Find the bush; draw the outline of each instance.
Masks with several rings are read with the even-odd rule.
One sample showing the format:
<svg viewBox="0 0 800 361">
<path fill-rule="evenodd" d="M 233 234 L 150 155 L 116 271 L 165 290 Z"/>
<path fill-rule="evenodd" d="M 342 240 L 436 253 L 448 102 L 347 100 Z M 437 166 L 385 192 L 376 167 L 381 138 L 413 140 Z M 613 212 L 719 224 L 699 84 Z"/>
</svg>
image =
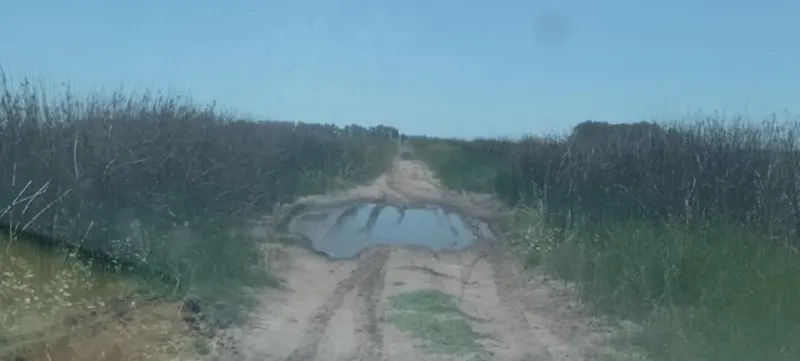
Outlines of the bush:
<svg viewBox="0 0 800 361">
<path fill-rule="evenodd" d="M 584 134 L 587 124 L 579 125 L 566 141 L 552 140 L 544 144 L 524 144 L 527 150 L 519 152 L 514 163 L 514 172 L 508 173 L 497 180 L 515 186 L 496 189 L 507 198 L 546 199 L 550 213 L 561 215 L 573 214 L 594 221 L 679 219 L 704 222 L 722 219 L 734 223 L 746 223 L 770 234 L 787 236 L 798 226 L 796 212 L 800 207 L 800 185 L 796 181 L 800 168 L 796 131 L 767 124 L 759 126 L 736 123 L 728 125 L 711 120 L 687 126 L 647 127 L 649 131 L 629 132 L 627 126 L 619 126 L 617 131 Z"/>
<path fill-rule="evenodd" d="M 456 160 L 441 160 L 433 164 L 462 163 L 464 168 L 494 167 L 494 175 L 481 184 L 514 205 L 536 209 L 534 223 L 518 235 L 527 246 L 531 262 L 542 264 L 557 275 L 575 281 L 586 301 L 600 311 L 639 321 L 646 326 L 636 340 L 657 360 L 750 360 L 754 359 L 787 360 L 800 358 L 800 307 L 800 257 L 795 249 L 800 222 L 800 151 L 795 124 L 728 122 L 707 119 L 691 124 L 660 125 L 648 123 L 615 125 L 592 122 L 579 123 L 568 137 L 504 142 L 508 154 L 493 159 L 465 157 L 486 147 L 486 142 L 451 142 L 450 154 L 463 158 Z M 451 178 L 467 175 L 455 168 L 440 167 Z"/>
<path fill-rule="evenodd" d="M 493 181 L 496 173 L 511 164 L 511 157 L 515 144 L 507 140 L 501 139 L 480 139 L 472 141 L 429 138 L 417 136 L 408 138 L 407 142 L 414 150 L 415 156 L 436 170 L 443 183 L 452 189 L 461 189 L 478 192 L 494 192 Z"/>
<path fill-rule="evenodd" d="M 193 103 L 189 98 L 149 93 L 139 95 L 97 94 L 80 101 L 71 92 L 50 99 L 27 80 L 14 85 L 3 76 L 0 86 L 0 191 L 0 204 L 11 205 L 0 212 L 0 222 L 45 243 L 69 244 L 109 263 L 159 275 L 184 286 L 201 284 L 234 285 L 250 284 L 266 279 L 258 267 L 263 257 L 246 230 L 247 222 L 258 220 L 281 202 L 288 202 L 298 195 L 324 191 L 348 181 L 361 181 L 379 174 L 395 147 L 385 138 L 345 135 L 336 126 L 238 120 L 234 115 Z"/>
</svg>

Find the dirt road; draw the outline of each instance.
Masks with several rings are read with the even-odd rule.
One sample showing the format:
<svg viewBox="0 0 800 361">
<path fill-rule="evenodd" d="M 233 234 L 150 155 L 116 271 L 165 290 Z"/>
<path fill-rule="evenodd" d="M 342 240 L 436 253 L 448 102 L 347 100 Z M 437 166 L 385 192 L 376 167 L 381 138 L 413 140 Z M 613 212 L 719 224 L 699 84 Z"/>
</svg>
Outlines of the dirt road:
<svg viewBox="0 0 800 361">
<path fill-rule="evenodd" d="M 299 245 L 267 244 L 270 268 L 285 280 L 285 286 L 278 290 L 264 290 L 260 294 L 261 305 L 253 315 L 251 325 L 229 330 L 227 337 L 236 342 L 236 355 L 228 354 L 227 359 L 279 361 L 323 361 L 516 360 L 594 360 L 602 333 L 576 311 L 570 293 L 532 271 L 523 271 L 518 261 L 487 229 L 479 230 L 476 222 L 474 231 L 484 234 L 478 245 L 468 251 L 435 255 L 427 250 L 381 247 L 364 250 L 356 261 L 331 261 Z M 339 194 L 307 197 L 286 210 L 290 218 L 309 210 L 340 204 L 377 201 L 400 207 L 437 206 L 473 219 L 481 219 L 491 225 L 501 208 L 488 197 L 459 194 L 444 189 L 425 165 L 418 162 L 397 159 L 391 170 L 368 185 Z"/>
</svg>

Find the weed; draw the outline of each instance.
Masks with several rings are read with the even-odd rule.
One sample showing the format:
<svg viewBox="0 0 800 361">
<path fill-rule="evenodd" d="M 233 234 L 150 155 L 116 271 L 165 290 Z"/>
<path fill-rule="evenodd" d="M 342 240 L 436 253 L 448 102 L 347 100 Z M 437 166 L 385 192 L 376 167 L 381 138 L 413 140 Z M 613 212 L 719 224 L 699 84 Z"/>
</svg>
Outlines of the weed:
<svg viewBox="0 0 800 361">
<path fill-rule="evenodd" d="M 454 299 L 450 296 L 437 291 L 424 290 L 404 293 L 391 297 L 390 301 L 393 308 L 389 320 L 402 330 L 423 341 L 426 349 L 432 352 L 439 353 L 458 354 L 479 353 L 483 351 L 482 346 L 475 341 L 484 337 L 475 332 L 456 304 Z"/>
<path fill-rule="evenodd" d="M 588 122 L 577 125 L 569 136 L 513 141 L 411 139 L 421 157 L 427 158 L 449 186 L 462 186 L 458 179 L 469 176 L 476 169 L 492 168 L 494 176 L 470 188 L 489 190 L 521 210 L 513 245 L 528 255 L 528 262 L 575 283 L 584 301 L 598 311 L 640 323 L 640 331 L 626 340 L 646 351 L 653 360 L 791 360 L 800 358 L 800 292 L 800 255 L 797 251 L 799 228 L 797 218 L 800 201 L 800 145 L 797 124 L 778 124 L 776 119 L 760 124 L 741 121 L 727 122 L 710 118 L 691 124 L 619 124 Z"/>
<path fill-rule="evenodd" d="M 267 275 L 259 240 L 250 235 L 250 227 L 278 205 L 310 193 L 317 193 L 375 177 L 386 165 L 397 146 L 385 136 L 397 131 L 387 127 L 373 129 L 288 122 L 263 122 L 237 118 L 235 114 L 218 111 L 211 105 L 198 104 L 185 97 L 157 93 L 131 94 L 91 94 L 84 99 L 72 93 L 46 94 L 29 80 L 14 83 L 0 72 L 0 205 L 0 229 L 16 241 L 8 243 L 0 263 L 0 331 L 18 337 L 25 327 L 59 321 L 52 316 L 66 306 L 91 299 L 97 293 L 126 294 L 141 298 L 158 297 L 169 303 L 190 295 L 201 297 L 213 304 L 229 304 L 218 316 L 227 320 L 240 320 L 247 307 L 254 304 L 245 289 L 274 284 L 276 275 Z M 36 244 L 35 251 L 24 248 Z"/>
</svg>

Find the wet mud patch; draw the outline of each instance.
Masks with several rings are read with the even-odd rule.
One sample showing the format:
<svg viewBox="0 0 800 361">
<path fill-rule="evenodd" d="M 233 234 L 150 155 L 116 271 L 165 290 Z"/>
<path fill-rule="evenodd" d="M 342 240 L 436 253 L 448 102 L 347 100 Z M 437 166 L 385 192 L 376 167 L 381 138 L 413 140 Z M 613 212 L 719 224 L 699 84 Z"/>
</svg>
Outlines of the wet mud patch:
<svg viewBox="0 0 800 361">
<path fill-rule="evenodd" d="M 375 246 L 402 246 L 425 248 L 432 252 L 456 252 L 466 250 L 473 245 L 480 234 L 473 223 L 465 221 L 459 214 L 435 206 L 410 208 L 380 203 L 366 202 L 320 209 L 297 215 L 288 225 L 289 232 L 301 235 L 307 240 L 307 245 L 317 252 L 336 260 L 354 259 L 365 249 Z"/>
</svg>

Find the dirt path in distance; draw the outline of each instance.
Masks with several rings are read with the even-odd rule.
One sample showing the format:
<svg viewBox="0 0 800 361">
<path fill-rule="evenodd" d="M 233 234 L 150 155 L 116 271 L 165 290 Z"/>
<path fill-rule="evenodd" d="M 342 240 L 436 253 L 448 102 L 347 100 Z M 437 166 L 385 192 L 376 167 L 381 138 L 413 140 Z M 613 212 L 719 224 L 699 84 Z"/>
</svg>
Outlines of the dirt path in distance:
<svg viewBox="0 0 800 361">
<path fill-rule="evenodd" d="M 537 273 L 523 270 L 517 259 L 486 227 L 498 224 L 502 206 L 490 197 L 455 193 L 444 188 L 424 163 L 397 158 L 391 169 L 370 184 L 341 193 L 302 198 L 275 218 L 272 227 L 284 227 L 301 214 L 349 204 L 377 202 L 402 208 L 435 207 L 459 214 L 465 219 L 482 220 L 485 224 L 473 223 L 474 233 L 482 235 L 473 248 L 465 252 L 436 254 L 420 249 L 396 247 L 373 247 L 362 252 L 357 260 L 332 261 L 299 244 L 266 244 L 271 269 L 286 281 L 282 288 L 265 290 L 260 293 L 261 306 L 253 313 L 251 325 L 230 330 L 227 336 L 236 342 L 236 354 L 226 354 L 228 360 L 256 361 L 338 361 L 496 360 L 500 361 L 543 360 L 579 361 L 596 359 L 605 332 L 579 313 L 568 291 L 553 284 Z"/>
</svg>

